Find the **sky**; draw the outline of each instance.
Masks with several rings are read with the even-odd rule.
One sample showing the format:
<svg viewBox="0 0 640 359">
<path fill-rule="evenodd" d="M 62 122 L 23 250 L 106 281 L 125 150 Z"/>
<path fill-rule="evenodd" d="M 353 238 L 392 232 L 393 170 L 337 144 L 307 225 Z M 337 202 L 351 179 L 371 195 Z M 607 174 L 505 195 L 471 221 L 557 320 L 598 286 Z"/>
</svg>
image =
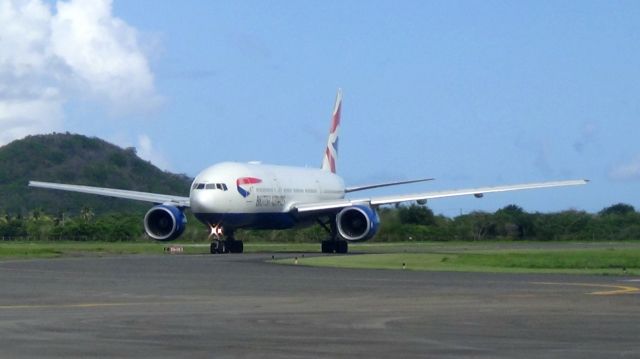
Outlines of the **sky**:
<svg viewBox="0 0 640 359">
<path fill-rule="evenodd" d="M 493 211 L 513 203 L 529 211 L 551 212 L 572 209 L 594 212 L 621 201 L 640 209 L 640 25 L 640 1 L 216 1 L 0 0 L 0 146 L 33 133 L 68 132 L 98 137 L 123 147 L 136 146 L 139 156 L 166 170 L 193 176 L 206 167 L 220 161 L 259 161 L 276 164 L 315 167 L 321 163 L 337 88 L 344 89 L 338 171 L 348 185 L 428 177 L 436 177 L 433 182 L 376 190 L 361 195 L 389 194 L 579 178 L 591 179 L 588 186 L 496 194 L 429 201 L 429 206 L 437 213 L 453 216 L 477 210 Z"/>
</svg>

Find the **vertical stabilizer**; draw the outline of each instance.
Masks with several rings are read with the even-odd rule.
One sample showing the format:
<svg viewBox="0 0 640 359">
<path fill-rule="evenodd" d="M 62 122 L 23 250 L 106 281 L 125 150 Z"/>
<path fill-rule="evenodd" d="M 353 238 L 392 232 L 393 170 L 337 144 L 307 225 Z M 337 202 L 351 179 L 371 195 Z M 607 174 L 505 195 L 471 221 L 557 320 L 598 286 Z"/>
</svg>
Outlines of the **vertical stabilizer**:
<svg viewBox="0 0 640 359">
<path fill-rule="evenodd" d="M 329 171 L 336 174 L 336 165 L 338 153 L 338 133 L 340 124 L 342 101 L 342 90 L 338 89 L 337 95 L 332 116 L 331 125 L 327 144 L 322 164 L 322 170 Z"/>
</svg>

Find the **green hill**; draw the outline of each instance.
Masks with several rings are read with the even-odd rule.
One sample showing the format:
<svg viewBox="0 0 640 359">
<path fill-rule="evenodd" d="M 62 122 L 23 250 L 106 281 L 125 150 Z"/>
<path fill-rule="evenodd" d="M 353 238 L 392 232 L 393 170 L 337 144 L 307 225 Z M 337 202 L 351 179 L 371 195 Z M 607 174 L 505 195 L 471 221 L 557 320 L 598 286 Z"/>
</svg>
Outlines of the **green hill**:
<svg viewBox="0 0 640 359">
<path fill-rule="evenodd" d="M 55 134 L 30 136 L 10 143 L 0 148 L 0 211 L 12 214 L 26 214 L 37 208 L 49 213 L 78 213 L 82 207 L 87 207 L 98 213 L 117 211 L 137 212 L 149 208 L 149 204 L 134 201 L 58 191 L 32 188 L 26 186 L 29 180 L 56 182 L 126 189 L 188 196 L 191 179 L 184 175 L 179 175 L 163 171 L 138 157 L 134 148 L 123 149 L 100 139 L 73 134 Z"/>
</svg>

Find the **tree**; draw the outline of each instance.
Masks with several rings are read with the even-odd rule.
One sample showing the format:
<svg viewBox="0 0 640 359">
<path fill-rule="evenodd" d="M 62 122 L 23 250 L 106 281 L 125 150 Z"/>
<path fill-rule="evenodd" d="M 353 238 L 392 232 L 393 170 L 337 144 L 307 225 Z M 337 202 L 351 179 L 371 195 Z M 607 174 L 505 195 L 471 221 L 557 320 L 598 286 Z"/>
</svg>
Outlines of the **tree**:
<svg viewBox="0 0 640 359">
<path fill-rule="evenodd" d="M 30 216 L 29 216 L 31 220 L 37 221 L 43 217 L 45 215 L 43 210 L 40 208 L 36 208 L 31 211 Z"/>
<path fill-rule="evenodd" d="M 626 215 L 630 213 L 635 213 L 635 208 L 632 206 L 627 204 L 621 203 L 619 203 L 605 208 L 599 212 L 599 215 L 603 216 L 610 215 Z"/>
<path fill-rule="evenodd" d="M 425 206 L 413 204 L 410 206 L 403 206 L 399 207 L 398 212 L 400 223 L 405 224 L 430 225 L 435 224 L 435 218 L 434 214 L 432 210 Z"/>
<path fill-rule="evenodd" d="M 495 218 L 497 227 L 496 230 L 498 235 L 503 236 L 522 239 L 526 237 L 534 234 L 534 223 L 531 215 L 523 210 L 521 207 L 511 204 L 495 212 Z"/>
<path fill-rule="evenodd" d="M 495 219 L 493 214 L 480 211 L 474 211 L 474 212 L 456 217 L 454 221 L 455 231 L 462 240 L 468 240 L 470 239 L 475 241 L 485 239 L 488 237 L 494 237 L 496 233 L 496 226 Z"/>
<path fill-rule="evenodd" d="M 86 207 L 82 207 L 80 214 L 81 217 L 83 221 L 88 222 L 92 220 L 95 214 L 91 209 L 91 208 L 84 206 Z"/>
</svg>

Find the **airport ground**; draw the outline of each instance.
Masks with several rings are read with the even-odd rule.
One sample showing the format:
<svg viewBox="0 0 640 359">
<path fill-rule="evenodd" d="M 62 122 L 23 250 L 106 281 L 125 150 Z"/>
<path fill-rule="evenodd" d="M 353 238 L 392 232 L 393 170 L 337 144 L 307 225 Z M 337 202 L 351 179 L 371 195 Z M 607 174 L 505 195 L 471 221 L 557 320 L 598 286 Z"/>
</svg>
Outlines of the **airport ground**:
<svg viewBox="0 0 640 359">
<path fill-rule="evenodd" d="M 559 241 L 542 242 L 538 241 L 483 241 L 479 242 L 363 242 L 350 244 L 350 253 L 359 255 L 335 256 L 319 256 L 319 243 L 285 243 L 245 242 L 245 253 L 306 253 L 308 257 L 280 256 L 276 263 L 368 269 L 395 269 L 441 271 L 528 273 L 601 274 L 608 275 L 640 275 L 640 241 L 563 242 Z M 169 252 L 188 255 L 209 253 L 208 243 L 140 242 L 93 242 L 49 241 L 0 241 L 0 259 L 37 258 L 122 255 L 127 254 L 165 254 Z"/>
<path fill-rule="evenodd" d="M 239 255 L 162 255 L 86 256 L 45 259 L 0 261 L 0 346 L 3 357 L 31 358 L 142 357 L 150 358 L 189 357 L 199 358 L 252 357 L 296 358 L 301 357 L 354 358 L 387 357 L 482 357 L 486 358 L 539 357 L 573 358 L 596 357 L 639 357 L 640 279 L 636 276 L 605 276 L 553 274 L 514 274 L 323 268 L 269 263 L 272 257 L 302 257 L 302 253 L 277 254 L 250 253 Z"/>
</svg>

